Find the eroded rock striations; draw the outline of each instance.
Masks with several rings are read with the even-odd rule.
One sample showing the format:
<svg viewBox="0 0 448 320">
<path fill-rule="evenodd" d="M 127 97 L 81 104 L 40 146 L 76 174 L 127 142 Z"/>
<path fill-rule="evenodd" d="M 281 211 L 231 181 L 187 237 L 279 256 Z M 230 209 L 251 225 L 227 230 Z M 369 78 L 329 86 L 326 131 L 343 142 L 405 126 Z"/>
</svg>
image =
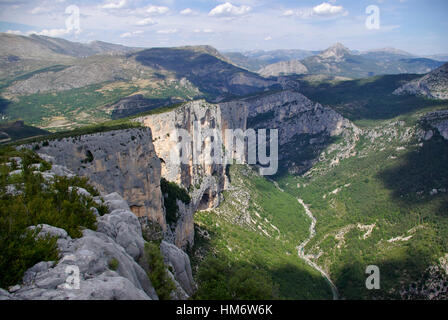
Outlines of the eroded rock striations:
<svg viewBox="0 0 448 320">
<path fill-rule="evenodd" d="M 53 163 L 65 166 L 78 175 L 88 177 L 90 181 L 100 192 L 107 193 L 117 192 L 128 202 L 131 210 L 137 217 L 147 216 L 156 221 L 166 230 L 166 224 L 162 196 L 160 188 L 160 161 L 153 147 L 151 130 L 147 128 L 130 129 L 109 131 L 49 141 L 47 147 L 41 142 L 39 152 L 53 157 Z"/>
</svg>

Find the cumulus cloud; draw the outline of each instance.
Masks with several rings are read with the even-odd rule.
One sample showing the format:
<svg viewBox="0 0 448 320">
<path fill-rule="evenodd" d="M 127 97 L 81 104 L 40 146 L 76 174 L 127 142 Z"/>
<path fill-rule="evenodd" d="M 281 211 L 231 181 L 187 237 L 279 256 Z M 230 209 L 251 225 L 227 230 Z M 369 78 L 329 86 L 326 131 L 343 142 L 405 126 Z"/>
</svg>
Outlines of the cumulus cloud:
<svg viewBox="0 0 448 320">
<path fill-rule="evenodd" d="M 207 29 L 195 29 L 194 32 L 197 33 L 212 33 L 213 31 L 213 29 L 211 29 L 205 28 Z"/>
<path fill-rule="evenodd" d="M 317 15 L 332 15 L 339 14 L 344 12 L 344 10 L 342 6 L 339 6 L 333 5 L 327 2 L 323 2 L 323 3 L 314 7 L 313 8 L 313 13 Z"/>
<path fill-rule="evenodd" d="M 150 6 L 146 8 L 146 12 L 150 14 L 164 14 L 168 12 L 169 10 L 169 8 L 164 6 L 158 6 L 150 5 Z"/>
<path fill-rule="evenodd" d="M 193 15 L 197 14 L 197 12 L 189 8 L 187 8 L 183 10 L 179 13 L 182 15 Z"/>
<path fill-rule="evenodd" d="M 41 7 L 39 6 L 34 8 L 29 12 L 32 14 L 37 14 L 46 13 L 51 11 L 51 8 L 45 7 Z"/>
<path fill-rule="evenodd" d="M 268 36 L 264 38 L 265 41 L 269 41 L 273 39 L 272 38 L 271 36 Z"/>
<path fill-rule="evenodd" d="M 251 11 L 251 7 L 250 6 L 242 5 L 238 7 L 228 2 L 226 2 L 226 3 L 218 5 L 209 12 L 209 16 L 236 16 L 243 15 Z"/>
<path fill-rule="evenodd" d="M 10 34 L 21 35 L 22 33 L 21 31 L 17 30 L 7 30 L 6 33 Z"/>
<path fill-rule="evenodd" d="M 141 26 L 145 26 L 154 25 L 158 23 L 151 18 L 149 17 L 144 19 L 143 19 L 136 22 L 135 24 Z"/>
<path fill-rule="evenodd" d="M 286 10 L 283 14 L 283 16 L 291 16 L 295 14 L 296 13 L 292 10 Z"/>
<path fill-rule="evenodd" d="M 296 16 L 301 18 L 326 17 L 333 17 L 337 16 L 342 15 L 344 16 L 348 14 L 347 10 L 346 10 L 341 6 L 334 5 L 329 2 L 324 2 L 320 4 L 313 7 L 296 10 L 295 11 L 290 9 L 283 12 L 282 16 Z"/>
<path fill-rule="evenodd" d="M 168 29 L 158 30 L 157 33 L 160 34 L 173 34 L 178 32 L 180 30 L 173 28 L 175 29 Z"/>
<path fill-rule="evenodd" d="M 71 31 L 72 30 L 64 29 L 45 29 L 35 34 L 40 35 L 52 37 L 58 37 L 69 34 Z"/>
<path fill-rule="evenodd" d="M 122 38 L 126 38 L 131 37 L 135 35 L 141 34 L 144 32 L 140 30 L 136 30 L 138 31 L 128 32 L 124 33 L 119 36 Z"/>
<path fill-rule="evenodd" d="M 109 0 L 109 1 L 101 6 L 101 8 L 106 9 L 117 9 L 125 7 L 127 4 L 127 0 L 117 0 L 119 1 L 113 0 Z"/>
</svg>

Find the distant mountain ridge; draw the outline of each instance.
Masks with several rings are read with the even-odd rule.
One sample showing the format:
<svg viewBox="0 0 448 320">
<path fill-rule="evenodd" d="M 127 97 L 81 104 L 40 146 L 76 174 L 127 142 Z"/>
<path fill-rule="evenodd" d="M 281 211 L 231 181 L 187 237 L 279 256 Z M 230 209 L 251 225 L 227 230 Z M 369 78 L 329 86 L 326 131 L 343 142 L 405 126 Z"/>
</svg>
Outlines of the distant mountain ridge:
<svg viewBox="0 0 448 320">
<path fill-rule="evenodd" d="M 66 40 L 39 36 L 26 37 L 0 33 L 0 91 L 2 98 L 0 106 L 0 115 L 3 121 L 10 121 L 22 118 L 29 124 L 52 130 L 60 130 L 137 113 L 199 98 L 205 98 L 211 101 L 218 101 L 263 91 L 277 85 L 276 81 L 266 79 L 259 75 L 237 66 L 213 47 L 204 45 L 169 48 L 132 48 L 98 41 L 87 44 L 71 42 Z"/>
<path fill-rule="evenodd" d="M 38 50 L 38 46 L 43 50 L 52 52 L 59 55 L 65 55 L 78 58 L 82 57 L 86 57 L 98 54 L 123 54 L 140 50 L 140 48 L 135 48 L 99 41 L 93 41 L 89 43 L 82 43 L 74 42 L 63 39 L 33 34 L 28 37 L 22 36 L 12 36 L 4 33 L 0 33 L 0 40 L 2 43 L 6 41 L 7 46 L 0 51 L 3 56 L 5 54 L 4 50 L 9 54 L 21 57 L 26 57 L 33 53 L 20 51 L 21 46 L 30 45 L 34 45 L 35 46 L 34 50 Z"/>
<path fill-rule="evenodd" d="M 440 66 L 441 62 L 429 59 L 415 57 L 402 51 L 389 49 L 384 49 L 362 53 L 357 53 L 352 51 L 340 43 L 337 43 L 317 55 L 308 57 L 300 61 L 308 70 L 308 74 L 320 74 L 353 78 L 359 78 L 368 77 L 376 75 L 389 74 L 413 73 L 422 74 L 427 73 Z"/>
<path fill-rule="evenodd" d="M 250 70 L 255 71 L 264 76 L 277 76 L 283 74 L 319 74 L 352 78 L 359 78 L 385 74 L 413 73 L 424 74 L 442 65 L 442 62 L 437 59 L 432 59 L 415 55 L 399 49 L 389 47 L 364 51 L 351 50 L 339 42 L 322 51 L 292 50 L 278 50 L 270 51 L 256 50 L 239 53 L 233 52 L 224 54 L 237 65 Z M 293 65 L 297 65 L 297 61 L 304 65 L 304 68 L 300 68 L 295 71 Z"/>
</svg>

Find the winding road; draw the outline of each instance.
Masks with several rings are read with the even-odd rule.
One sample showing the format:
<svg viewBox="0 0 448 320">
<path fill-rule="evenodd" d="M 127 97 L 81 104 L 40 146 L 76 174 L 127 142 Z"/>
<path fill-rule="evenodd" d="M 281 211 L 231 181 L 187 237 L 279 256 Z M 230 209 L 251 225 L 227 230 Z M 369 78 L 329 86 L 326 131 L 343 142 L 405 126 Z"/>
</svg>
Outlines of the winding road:
<svg viewBox="0 0 448 320">
<path fill-rule="evenodd" d="M 338 291 L 336 287 L 326 272 L 309 258 L 304 252 L 304 248 L 315 235 L 315 231 L 316 219 L 308 207 L 301 198 L 297 198 L 298 202 L 303 206 L 307 215 L 311 220 L 311 224 L 309 230 L 309 234 L 308 238 L 303 241 L 297 248 L 299 258 L 303 259 L 306 263 L 321 273 L 328 283 L 330 285 L 333 296 L 333 300 L 338 300 L 338 295 L 339 297 Z"/>
<path fill-rule="evenodd" d="M 306 263 L 316 270 L 320 272 L 322 276 L 326 279 L 331 289 L 333 297 L 333 300 L 338 300 L 339 296 L 337 288 L 332 281 L 327 273 L 320 267 L 310 259 L 308 255 L 305 254 L 304 249 L 305 247 L 311 240 L 315 235 L 315 231 L 316 219 L 309 208 L 301 198 L 297 198 L 298 202 L 304 207 L 306 214 L 311 220 L 311 224 L 309 230 L 309 234 L 308 238 L 303 241 L 297 248 L 299 258 L 303 259 Z M 280 187 L 276 181 L 269 179 L 275 186 L 279 191 L 284 192 L 284 190 Z"/>
</svg>

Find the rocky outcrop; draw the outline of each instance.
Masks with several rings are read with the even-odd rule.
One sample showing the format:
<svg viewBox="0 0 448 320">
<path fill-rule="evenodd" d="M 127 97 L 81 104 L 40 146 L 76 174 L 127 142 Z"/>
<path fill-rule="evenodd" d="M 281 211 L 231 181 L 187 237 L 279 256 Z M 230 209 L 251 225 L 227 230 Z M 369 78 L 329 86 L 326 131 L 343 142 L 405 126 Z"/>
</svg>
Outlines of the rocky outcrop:
<svg viewBox="0 0 448 320">
<path fill-rule="evenodd" d="M 116 192 L 124 198 L 128 203 L 132 212 L 138 217 L 147 216 L 152 220 L 157 222 L 166 230 L 166 224 L 162 197 L 160 189 L 160 161 L 155 152 L 152 142 L 152 135 L 149 128 L 136 128 L 132 129 L 118 130 L 48 141 L 48 145 L 41 143 L 39 152 L 50 156 L 53 163 L 65 166 L 78 175 L 88 177 L 91 183 L 101 192 L 106 194 Z"/>
<path fill-rule="evenodd" d="M 73 300 L 144 300 L 159 299 L 145 271 L 137 262 L 143 254 L 144 241 L 142 237 L 141 229 L 138 219 L 130 210 L 116 209 L 110 213 L 97 218 L 98 231 L 83 230 L 83 236 L 78 239 L 72 239 L 65 230 L 47 225 L 34 226 L 29 228 L 39 230 L 38 237 L 49 236 L 57 238 L 57 244 L 60 257 L 59 261 L 40 262 L 26 271 L 22 283 L 11 288 L 8 298 L 13 299 L 36 300 L 46 300 L 51 299 L 64 300 L 68 299 Z M 116 205 L 119 200 L 124 203 L 119 207 L 124 207 L 125 201 L 114 195 Z"/>
<path fill-rule="evenodd" d="M 259 70 L 258 73 L 263 76 L 266 77 L 285 75 L 300 74 L 307 74 L 308 70 L 305 65 L 303 65 L 300 61 L 296 60 L 292 60 L 290 61 L 281 61 L 267 66 Z"/>
<path fill-rule="evenodd" d="M 393 94 L 400 95 L 404 94 L 408 94 L 422 96 L 427 97 L 433 99 L 448 99 L 448 62 L 440 67 L 432 71 L 426 75 L 421 78 L 417 79 L 405 84 L 399 88 L 394 91 Z"/>
<path fill-rule="evenodd" d="M 432 138 L 434 134 L 434 130 L 437 130 L 444 139 L 448 140 L 448 110 L 439 110 L 441 111 L 436 111 L 428 113 L 420 119 L 421 122 L 426 129 L 423 135 L 423 140 L 428 140 Z"/>
<path fill-rule="evenodd" d="M 173 276 L 176 281 L 186 293 L 189 297 L 193 294 L 195 290 L 195 284 L 193 279 L 189 256 L 187 254 L 174 245 L 169 243 L 165 241 L 162 241 L 160 247 L 165 263 L 172 272 Z"/>
<path fill-rule="evenodd" d="M 38 263 L 26 271 L 22 283 L 9 288 L 9 292 L 0 288 L 0 300 L 133 300 L 144 300 L 159 299 L 148 277 L 145 263 L 141 263 L 146 259 L 144 252 L 145 241 L 142 236 L 142 229 L 138 219 L 128 208 L 126 201 L 117 194 L 104 195 L 106 205 L 113 211 L 102 216 L 97 216 L 97 231 L 83 230 L 83 236 L 78 239 L 72 239 L 65 230 L 47 225 L 30 226 L 29 230 L 38 230 L 37 237 L 43 237 L 50 236 L 56 238 L 60 259 L 59 261 L 44 261 Z M 167 269 L 167 273 L 175 285 L 175 290 L 171 293 L 172 299 L 181 300 L 186 300 L 193 294 L 196 288 L 192 275 L 190 261 L 187 254 L 173 244 L 162 241 L 160 248 Z"/>
<path fill-rule="evenodd" d="M 433 265 L 429 266 L 422 275 L 419 280 L 407 285 L 407 287 L 403 286 L 399 291 L 401 299 L 408 300 L 446 300 L 448 297 L 448 254 L 446 254 L 438 259 L 440 260 Z"/>
</svg>

